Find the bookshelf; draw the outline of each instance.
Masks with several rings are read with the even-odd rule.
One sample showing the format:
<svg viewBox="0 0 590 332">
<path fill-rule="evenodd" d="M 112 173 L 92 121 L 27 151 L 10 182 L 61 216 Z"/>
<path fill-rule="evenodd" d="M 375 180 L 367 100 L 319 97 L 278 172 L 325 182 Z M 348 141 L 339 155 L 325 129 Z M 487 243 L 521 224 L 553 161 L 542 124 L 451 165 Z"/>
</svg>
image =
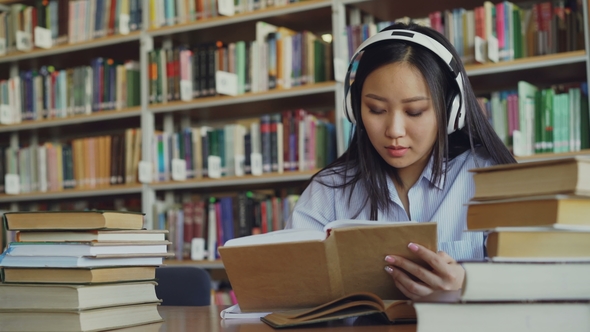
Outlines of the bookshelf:
<svg viewBox="0 0 590 332">
<path fill-rule="evenodd" d="M 138 62 L 140 68 L 139 105 L 61 118 L 34 120 L 0 126 L 0 138 L 16 149 L 21 144 L 33 145 L 62 138 L 79 138 L 108 134 L 130 128 L 141 128 L 141 142 L 152 142 L 156 130 L 170 133 L 187 124 L 206 124 L 219 122 L 227 118 L 234 119 L 259 116 L 291 108 L 334 109 L 338 155 L 345 150 L 342 104 L 343 96 L 342 83 L 332 77 L 327 81 L 281 89 L 246 93 L 236 96 L 218 95 L 192 99 L 187 101 L 150 102 L 149 69 L 149 51 L 163 47 L 219 39 L 230 42 L 255 39 L 255 22 L 262 21 L 298 31 L 308 29 L 318 34 L 331 32 L 335 78 L 343 73 L 348 62 L 347 41 L 343 34 L 348 24 L 359 24 L 363 21 L 385 21 L 407 16 L 413 18 L 427 16 L 430 11 L 462 7 L 470 9 L 483 3 L 464 0 L 445 1 L 421 0 L 410 2 L 383 0 L 308 0 L 239 13 L 232 16 L 219 16 L 155 28 L 148 24 L 143 24 L 141 29 L 124 35 L 114 35 L 86 41 L 0 56 L 0 73 L 7 72 L 11 76 L 17 76 L 19 71 L 58 61 L 62 63 L 70 60 L 78 65 L 84 56 L 89 61 L 92 53 L 114 58 L 120 49 L 131 59 Z M 146 225 L 154 225 L 153 207 L 157 199 L 170 201 L 191 191 L 204 192 L 226 192 L 236 188 L 285 186 L 294 183 L 303 184 L 315 173 L 315 169 L 301 172 L 267 173 L 261 176 L 230 176 L 217 179 L 196 179 L 127 184 L 93 188 L 66 189 L 58 191 L 36 192 L 14 195 L 0 194 L 0 205 L 18 211 L 19 204 L 37 201 L 51 201 L 80 198 L 88 199 L 127 195 L 140 198 L 142 211 L 146 212 Z M 588 26 L 588 1 L 583 1 L 585 49 L 484 64 L 470 64 L 465 67 L 476 92 L 487 92 L 515 85 L 519 79 L 548 83 L 572 80 L 588 81 L 590 69 Z M 141 161 L 151 162 L 153 151 L 149 144 L 141 144 Z M 150 22 L 150 0 L 143 0 L 142 21 Z M 208 268 L 220 268 L 221 262 L 203 263 Z M 517 4 L 525 4 L 531 1 L 513 1 Z M 589 154 L 590 149 L 579 152 Z M 550 154 L 530 157 L 554 156 Z"/>
</svg>

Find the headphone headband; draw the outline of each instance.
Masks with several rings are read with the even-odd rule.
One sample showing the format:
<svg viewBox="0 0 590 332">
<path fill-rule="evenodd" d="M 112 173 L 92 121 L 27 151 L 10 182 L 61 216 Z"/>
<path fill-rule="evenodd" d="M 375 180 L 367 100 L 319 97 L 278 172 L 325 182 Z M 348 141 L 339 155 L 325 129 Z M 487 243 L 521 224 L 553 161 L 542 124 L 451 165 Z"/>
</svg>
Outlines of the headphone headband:
<svg viewBox="0 0 590 332">
<path fill-rule="evenodd" d="M 449 113 L 447 129 L 447 135 L 461 128 L 465 125 L 465 114 L 463 96 L 463 78 L 457 62 L 450 51 L 440 43 L 434 39 L 424 34 L 415 31 L 402 29 L 390 30 L 382 31 L 364 41 L 357 49 L 351 58 L 345 79 L 345 113 L 350 122 L 356 125 L 356 121 L 351 103 L 350 89 L 352 84 L 351 77 L 354 72 L 353 68 L 362 52 L 369 46 L 383 41 L 396 40 L 407 41 L 424 47 L 443 60 L 453 75 L 459 88 L 459 92 L 453 99 Z"/>
</svg>

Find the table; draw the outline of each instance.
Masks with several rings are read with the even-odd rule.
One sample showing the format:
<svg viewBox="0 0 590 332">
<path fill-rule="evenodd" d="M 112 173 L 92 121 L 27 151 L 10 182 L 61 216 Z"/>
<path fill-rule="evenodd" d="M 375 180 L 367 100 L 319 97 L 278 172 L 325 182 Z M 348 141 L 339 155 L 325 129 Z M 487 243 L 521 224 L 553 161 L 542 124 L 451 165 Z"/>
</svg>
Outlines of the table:
<svg viewBox="0 0 590 332">
<path fill-rule="evenodd" d="M 291 328 L 284 330 L 276 330 L 257 319 L 246 319 L 220 320 L 219 312 L 225 308 L 224 306 L 180 307 L 181 306 L 160 306 L 158 309 L 165 322 L 146 325 L 120 330 L 120 332 L 239 332 L 266 332 L 287 331 L 285 332 L 348 331 L 389 332 L 416 332 L 416 324 L 384 325 L 371 318 L 363 317 L 321 324 L 313 327 Z"/>
</svg>

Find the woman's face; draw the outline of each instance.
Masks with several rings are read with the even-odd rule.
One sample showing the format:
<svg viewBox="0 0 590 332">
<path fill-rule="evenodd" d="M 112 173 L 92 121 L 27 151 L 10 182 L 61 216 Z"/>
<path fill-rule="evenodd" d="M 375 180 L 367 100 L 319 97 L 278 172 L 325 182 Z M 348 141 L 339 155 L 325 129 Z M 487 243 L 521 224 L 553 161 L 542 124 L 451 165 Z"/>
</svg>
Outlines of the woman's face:
<svg viewBox="0 0 590 332">
<path fill-rule="evenodd" d="M 382 158 L 390 165 L 400 170 L 410 170 L 421 173 L 428 161 L 434 144 L 437 138 L 437 120 L 429 89 L 423 76 L 417 68 L 405 62 L 397 62 L 379 67 L 367 76 L 362 89 L 361 102 L 361 116 L 368 136 L 373 146 Z"/>
</svg>

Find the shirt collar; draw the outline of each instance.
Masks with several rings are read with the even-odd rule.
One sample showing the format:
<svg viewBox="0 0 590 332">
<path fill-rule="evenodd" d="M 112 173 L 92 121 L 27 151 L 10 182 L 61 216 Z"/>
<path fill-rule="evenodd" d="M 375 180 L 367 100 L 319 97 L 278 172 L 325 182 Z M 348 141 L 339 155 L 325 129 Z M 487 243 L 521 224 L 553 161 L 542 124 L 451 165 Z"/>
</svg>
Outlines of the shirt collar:
<svg viewBox="0 0 590 332">
<path fill-rule="evenodd" d="M 444 188 L 446 177 L 446 171 L 445 171 L 447 164 L 443 162 L 441 175 L 440 182 L 436 181 L 434 177 L 433 169 L 434 165 L 434 160 L 433 155 L 431 155 L 428 163 L 424 169 L 421 175 L 421 179 L 423 178 L 427 180 L 434 186 L 441 190 Z"/>
</svg>

